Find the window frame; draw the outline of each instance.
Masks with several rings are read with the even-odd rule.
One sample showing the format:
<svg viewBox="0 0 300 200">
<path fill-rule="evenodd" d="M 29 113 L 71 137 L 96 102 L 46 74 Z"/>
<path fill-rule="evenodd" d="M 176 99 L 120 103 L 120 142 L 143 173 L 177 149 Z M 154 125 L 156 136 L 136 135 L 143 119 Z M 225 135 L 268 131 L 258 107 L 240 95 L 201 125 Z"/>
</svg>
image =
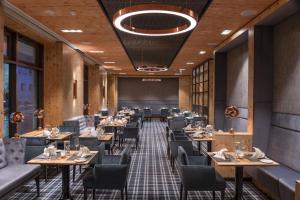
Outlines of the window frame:
<svg viewBox="0 0 300 200">
<path fill-rule="evenodd" d="M 16 81 L 17 66 L 34 70 L 37 72 L 37 98 L 38 109 L 43 107 L 43 94 L 44 90 L 43 85 L 44 74 L 43 76 L 44 60 L 44 46 L 39 43 L 9 28 L 5 27 L 4 30 L 4 37 L 8 37 L 7 44 L 7 56 L 3 55 L 4 59 L 3 64 L 9 64 L 9 81 L 10 101 L 9 112 L 11 113 L 16 111 L 17 105 L 17 79 Z M 17 55 L 18 41 L 23 42 L 35 48 L 35 63 L 29 63 L 25 61 L 19 60 Z M 16 131 L 16 125 L 9 123 L 9 136 L 12 137 Z"/>
</svg>

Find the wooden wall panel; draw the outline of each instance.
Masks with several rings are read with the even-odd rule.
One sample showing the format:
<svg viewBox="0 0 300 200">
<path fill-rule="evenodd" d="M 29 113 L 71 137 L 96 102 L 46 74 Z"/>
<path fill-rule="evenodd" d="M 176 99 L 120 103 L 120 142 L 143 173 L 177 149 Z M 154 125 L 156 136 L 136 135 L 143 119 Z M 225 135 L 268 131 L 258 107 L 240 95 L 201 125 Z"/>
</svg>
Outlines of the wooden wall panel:
<svg viewBox="0 0 300 200">
<path fill-rule="evenodd" d="M 0 110 L 0 138 L 3 137 L 3 133 L 4 119 L 4 115 L 3 100 L 3 65 L 3 50 L 4 44 L 3 46 L 4 40 L 4 17 L 2 5 L 0 5 L 0 45 L 1 43 L 0 48 L 0 73 L 1 71 L 0 78 L 0 103 L 1 101 Z"/>
<path fill-rule="evenodd" d="M 63 118 L 66 119 L 83 114 L 83 68 L 84 70 L 83 64 L 83 60 L 80 54 L 66 45 L 63 45 L 63 70 L 62 68 L 63 79 L 64 101 L 65 101 L 64 106 Z M 76 79 L 77 83 L 77 98 L 73 98 L 73 83 Z"/>
<path fill-rule="evenodd" d="M 295 200 L 300 200 L 300 180 L 296 181 L 295 195 Z"/>
<path fill-rule="evenodd" d="M 210 60 L 209 63 L 209 114 L 208 123 L 210 124 L 214 124 L 215 112 L 214 114 L 215 106 L 215 65 L 214 60 Z"/>
<path fill-rule="evenodd" d="M 93 114 L 99 111 L 100 107 L 100 74 L 98 65 L 92 65 L 90 66 L 89 67 L 88 86 L 89 90 L 88 93 L 89 97 L 90 109 L 90 114 Z"/>
<path fill-rule="evenodd" d="M 63 67 L 62 62 L 63 64 L 63 43 L 59 42 L 60 43 L 54 43 L 48 44 L 44 46 L 44 56 L 45 54 L 44 61 L 44 106 L 45 114 L 44 125 L 58 125 L 62 123 L 63 119 L 62 111 L 64 110 L 64 96 L 63 83 L 64 77 L 62 71 Z"/>
<path fill-rule="evenodd" d="M 179 78 L 179 108 L 182 110 L 191 110 L 191 99 L 192 93 L 191 89 L 192 83 L 192 77 L 190 76 L 183 76 Z"/>
<path fill-rule="evenodd" d="M 117 110 L 118 95 L 117 93 L 118 89 L 117 76 L 113 75 L 108 75 L 107 78 L 107 106 L 108 110 L 112 113 L 116 112 Z"/>
</svg>

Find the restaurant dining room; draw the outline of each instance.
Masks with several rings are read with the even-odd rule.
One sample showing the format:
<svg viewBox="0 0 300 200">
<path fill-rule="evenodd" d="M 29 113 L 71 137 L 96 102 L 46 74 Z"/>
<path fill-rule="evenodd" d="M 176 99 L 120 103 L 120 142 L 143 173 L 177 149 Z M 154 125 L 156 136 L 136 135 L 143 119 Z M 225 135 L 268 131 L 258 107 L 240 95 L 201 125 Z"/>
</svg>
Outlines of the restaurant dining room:
<svg viewBox="0 0 300 200">
<path fill-rule="evenodd" d="M 230 200 L 300 200 L 300 0 L 95 0 L 0 0 L 0 52 L 3 56 L 0 60 L 0 102 L 4 102 L 0 107 L 0 200 L 90 200 L 94 199 L 113 200 Z"/>
</svg>

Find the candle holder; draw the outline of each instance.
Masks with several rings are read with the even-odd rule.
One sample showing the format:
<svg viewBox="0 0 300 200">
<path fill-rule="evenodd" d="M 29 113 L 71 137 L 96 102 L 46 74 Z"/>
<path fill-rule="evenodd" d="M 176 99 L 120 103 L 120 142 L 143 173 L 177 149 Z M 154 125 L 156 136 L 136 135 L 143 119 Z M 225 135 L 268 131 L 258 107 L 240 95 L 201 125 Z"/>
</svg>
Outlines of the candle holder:
<svg viewBox="0 0 300 200">
<path fill-rule="evenodd" d="M 38 109 L 34 112 L 34 116 L 38 119 L 38 126 L 39 124 L 38 130 L 42 130 L 43 128 L 43 122 L 42 121 L 44 117 L 44 110 L 42 109 Z"/>
</svg>

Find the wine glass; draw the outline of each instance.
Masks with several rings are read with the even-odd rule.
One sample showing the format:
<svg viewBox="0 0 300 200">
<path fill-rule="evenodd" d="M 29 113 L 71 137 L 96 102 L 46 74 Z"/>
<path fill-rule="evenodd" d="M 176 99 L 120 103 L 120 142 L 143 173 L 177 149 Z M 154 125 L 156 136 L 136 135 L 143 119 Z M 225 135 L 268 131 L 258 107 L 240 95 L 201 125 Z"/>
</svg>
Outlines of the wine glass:
<svg viewBox="0 0 300 200">
<path fill-rule="evenodd" d="M 75 149 L 77 152 L 80 145 L 79 140 L 79 139 L 77 137 L 74 141 Z"/>
</svg>

